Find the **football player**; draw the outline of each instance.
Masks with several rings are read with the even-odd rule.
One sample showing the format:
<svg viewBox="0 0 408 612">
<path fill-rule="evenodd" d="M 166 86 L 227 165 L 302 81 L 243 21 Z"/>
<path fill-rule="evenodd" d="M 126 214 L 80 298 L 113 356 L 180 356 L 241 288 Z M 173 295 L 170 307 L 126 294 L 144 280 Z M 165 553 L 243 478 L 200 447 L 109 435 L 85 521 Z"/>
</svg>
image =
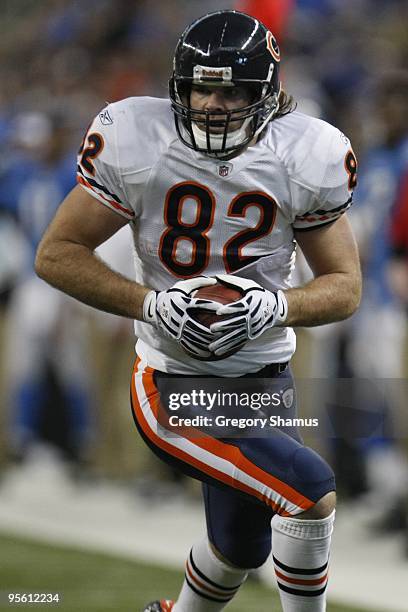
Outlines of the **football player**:
<svg viewBox="0 0 408 612">
<path fill-rule="evenodd" d="M 250 569 L 260 567 L 271 553 L 271 538 L 283 612 L 324 611 L 330 541 L 334 521 L 335 483 L 333 471 L 314 451 L 303 445 L 296 431 L 275 431 L 270 436 L 224 437 L 186 427 L 174 432 L 168 425 L 169 397 L 193 377 L 215 378 L 219 387 L 229 390 L 243 380 L 251 390 L 271 388 L 278 380 L 288 414 L 295 415 L 295 394 L 288 364 L 295 349 L 293 326 L 314 326 L 346 318 L 354 312 L 360 300 L 361 282 L 357 250 L 345 213 L 351 203 L 358 165 L 348 139 L 333 126 L 295 111 L 291 98 L 282 90 L 279 77 L 280 51 L 274 36 L 258 20 L 236 11 L 224 10 L 203 16 L 186 29 L 177 43 L 169 99 L 131 98 L 107 106 L 94 120 L 85 137 L 78 159 L 78 185 L 62 204 L 37 251 L 36 272 L 54 286 L 95 307 L 135 319 L 137 358 L 132 379 L 133 414 L 141 436 L 159 457 L 202 481 L 207 524 L 207 536 L 193 545 L 187 562 L 185 580 L 176 602 L 162 599 L 147 605 L 146 611 L 200 612 L 222 610 L 235 595 Z M 132 226 L 135 250 L 136 282 L 120 277 L 95 257 L 93 250 L 127 222 Z M 242 299 L 227 305 L 194 297 L 197 289 L 214 284 L 216 275 L 220 283 L 241 292 Z M 302 288 L 290 288 L 296 242 L 303 251 L 316 278 Z M 197 308 L 231 316 L 208 327 L 197 321 Z M 229 414 L 243 410 L 237 404 Z"/>
</svg>

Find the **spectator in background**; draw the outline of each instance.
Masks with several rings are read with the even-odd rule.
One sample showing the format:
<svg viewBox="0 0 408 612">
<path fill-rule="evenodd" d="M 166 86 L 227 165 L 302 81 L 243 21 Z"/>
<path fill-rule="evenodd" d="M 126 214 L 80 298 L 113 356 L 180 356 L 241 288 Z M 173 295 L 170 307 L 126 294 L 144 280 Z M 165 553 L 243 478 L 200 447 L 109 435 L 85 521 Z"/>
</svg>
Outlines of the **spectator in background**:
<svg viewBox="0 0 408 612">
<path fill-rule="evenodd" d="M 406 317 L 401 303 L 389 283 L 388 269 L 392 248 L 390 241 L 391 213 L 401 178 L 408 168 L 408 125 L 406 119 L 406 110 L 408 106 L 408 72 L 397 71 L 378 78 L 374 98 L 374 116 L 377 122 L 377 144 L 369 149 L 361 159 L 359 175 L 359 189 L 356 194 L 357 205 L 350 216 L 359 243 L 365 279 L 365 286 L 361 308 L 351 324 L 347 353 L 347 362 L 352 374 L 357 379 L 370 379 L 378 389 L 385 389 L 384 379 L 400 379 L 404 377 L 404 355 L 406 332 Z M 362 446 L 360 440 L 352 442 L 364 453 L 368 485 L 374 497 L 376 506 L 383 514 L 379 524 L 383 527 L 392 527 L 400 522 L 401 491 L 408 482 L 408 467 L 405 455 L 395 442 L 398 423 L 399 405 L 395 386 L 389 381 L 389 392 L 373 394 L 363 390 L 360 383 L 362 407 L 370 412 L 376 412 L 383 424 L 382 434 L 368 440 Z M 346 452 L 342 458 L 343 466 L 347 463 L 350 453 Z"/>
<path fill-rule="evenodd" d="M 407 310 L 408 308 L 408 169 L 400 182 L 401 183 L 391 221 L 391 243 L 392 255 L 388 270 L 390 285 L 395 294 L 401 301 Z"/>
<path fill-rule="evenodd" d="M 236 5 L 236 9 L 257 18 L 269 29 L 274 32 L 277 38 L 282 44 L 288 27 L 289 21 L 295 8 L 296 0 L 276 0 L 272 1 L 266 0 L 237 0 Z"/>
<path fill-rule="evenodd" d="M 405 315 L 408 316 L 408 169 L 402 179 L 391 221 L 391 247 L 392 251 L 388 269 L 389 284 L 394 293 L 400 301 L 405 311 Z M 404 530 L 405 534 L 404 542 L 405 548 L 405 553 L 408 557 L 408 502 L 407 487 L 401 487 L 401 494 L 398 501 L 396 517 L 394 514 L 394 526 L 399 527 Z M 406 458 L 408 454 L 408 445 L 407 441 L 408 435 L 407 418 L 401 423 L 400 438 L 400 444 Z M 407 347 L 405 347 L 405 376 L 407 376 Z M 406 401 L 407 394 L 405 390 L 404 396 Z"/>
<path fill-rule="evenodd" d="M 6 449 L 7 442 L 6 429 L 6 399 L 4 395 L 4 390 L 7 384 L 5 372 L 5 368 L 8 358 L 5 349 L 5 332 L 9 300 L 12 292 L 23 268 L 27 265 L 27 261 L 29 256 L 27 244 L 24 235 L 13 217 L 0 206 L 0 471 L 3 464 L 7 462 Z"/>
<path fill-rule="evenodd" d="M 5 347 L 8 360 L 7 377 L 10 407 L 8 441 L 12 457 L 19 460 L 26 458 L 32 444 L 44 435 L 44 412 L 51 393 L 50 383 L 54 382 L 60 394 L 48 414 L 69 459 L 75 462 L 82 462 L 87 454 L 91 431 L 89 380 L 86 353 L 86 336 L 80 314 L 85 310 L 66 296 L 51 289 L 36 277 L 33 271 L 34 254 L 40 237 L 56 210 L 61 198 L 70 190 L 74 181 L 72 162 L 75 153 L 71 150 L 67 128 L 62 117 L 51 117 L 44 113 L 31 112 L 18 115 L 13 123 L 13 148 L 2 170 L 0 186 L 0 203 L 16 220 L 29 248 L 29 257 L 11 296 L 8 311 Z M 66 428 L 60 428 L 65 415 L 67 424 Z M 53 432 L 48 430 L 47 435 L 53 437 Z"/>
</svg>

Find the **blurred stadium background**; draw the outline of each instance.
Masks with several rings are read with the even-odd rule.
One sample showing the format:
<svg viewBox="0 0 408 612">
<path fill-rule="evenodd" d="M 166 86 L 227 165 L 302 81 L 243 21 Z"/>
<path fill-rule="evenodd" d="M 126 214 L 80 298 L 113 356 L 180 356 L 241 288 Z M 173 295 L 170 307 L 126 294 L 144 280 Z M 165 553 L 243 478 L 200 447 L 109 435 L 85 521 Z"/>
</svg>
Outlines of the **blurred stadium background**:
<svg viewBox="0 0 408 612">
<path fill-rule="evenodd" d="M 61 592 L 61 610 L 137 610 L 153 596 L 175 596 L 186 552 L 204 528 L 198 486 L 163 467 L 145 450 L 135 431 L 128 404 L 128 385 L 133 357 L 132 323 L 89 310 L 46 286 L 31 272 L 35 246 L 62 198 L 75 183 L 75 153 L 90 120 L 105 104 L 132 95 L 166 96 L 173 52 L 180 32 L 196 17 L 218 8 L 238 8 L 259 17 L 276 35 L 282 47 L 284 87 L 297 98 L 299 109 L 334 123 L 350 137 L 360 163 L 360 185 L 351 217 L 360 244 L 365 280 L 364 298 L 360 313 L 348 322 L 313 330 L 301 330 L 294 369 L 309 393 L 299 394 L 302 412 L 325 411 L 345 435 L 332 434 L 309 440 L 335 466 L 339 488 L 339 505 L 332 568 L 329 611 L 407 611 L 408 539 L 407 345 L 408 250 L 395 243 L 397 211 L 408 204 L 402 187 L 408 171 L 407 117 L 408 99 L 408 3 L 404 0 L 243 0 L 239 2 L 211 0 L 133 0 L 1 0 L 0 179 L 0 608 L 7 607 L 6 592 Z M 231 612 L 271 609 L 274 603 L 272 566 L 266 566 L 249 584 L 231 607 Z M 100 256 L 128 276 L 133 275 L 126 228 L 101 249 Z M 310 273 L 300 261 L 297 278 L 301 281 Z M 362 434 L 361 418 L 375 424 Z"/>
</svg>

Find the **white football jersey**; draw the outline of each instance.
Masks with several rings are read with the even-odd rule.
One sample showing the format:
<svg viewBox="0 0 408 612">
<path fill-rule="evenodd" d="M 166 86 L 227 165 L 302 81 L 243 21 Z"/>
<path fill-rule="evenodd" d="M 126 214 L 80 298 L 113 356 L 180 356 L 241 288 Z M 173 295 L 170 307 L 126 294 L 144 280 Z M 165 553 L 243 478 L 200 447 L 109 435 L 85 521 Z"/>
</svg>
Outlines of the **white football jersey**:
<svg viewBox="0 0 408 612">
<path fill-rule="evenodd" d="M 262 139 L 230 161 L 221 161 L 196 152 L 182 144 L 176 133 L 170 102 L 164 99 L 141 97 L 126 99 L 108 106 L 94 120 L 87 133 L 78 158 L 78 182 L 95 198 L 128 220 L 133 232 L 136 281 L 156 290 L 168 289 L 178 280 L 204 274 L 230 273 L 251 278 L 270 290 L 290 288 L 295 259 L 294 229 L 305 230 L 334 221 L 350 206 L 355 170 L 355 159 L 349 140 L 337 129 L 323 121 L 295 112 L 270 122 Z M 227 359 L 213 362 L 199 361 L 188 356 L 181 347 L 148 324 L 136 320 L 137 352 L 151 367 L 172 373 L 205 375 L 236 376 L 257 371 L 268 363 L 289 361 L 295 349 L 295 334 L 291 328 L 283 327 L 272 328 Z"/>
</svg>

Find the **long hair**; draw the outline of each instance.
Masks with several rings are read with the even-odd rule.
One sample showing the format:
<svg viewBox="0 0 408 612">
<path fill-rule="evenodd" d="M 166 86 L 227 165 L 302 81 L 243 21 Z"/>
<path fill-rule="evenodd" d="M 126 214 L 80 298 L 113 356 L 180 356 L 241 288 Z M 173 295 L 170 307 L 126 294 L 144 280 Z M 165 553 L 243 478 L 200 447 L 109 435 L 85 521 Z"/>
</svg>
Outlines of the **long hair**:
<svg viewBox="0 0 408 612">
<path fill-rule="evenodd" d="M 279 96 L 279 109 L 277 113 L 272 118 L 275 119 L 282 117 L 292 112 L 296 109 L 297 104 L 294 99 L 292 95 L 288 94 L 285 90 L 282 89 Z"/>
</svg>

